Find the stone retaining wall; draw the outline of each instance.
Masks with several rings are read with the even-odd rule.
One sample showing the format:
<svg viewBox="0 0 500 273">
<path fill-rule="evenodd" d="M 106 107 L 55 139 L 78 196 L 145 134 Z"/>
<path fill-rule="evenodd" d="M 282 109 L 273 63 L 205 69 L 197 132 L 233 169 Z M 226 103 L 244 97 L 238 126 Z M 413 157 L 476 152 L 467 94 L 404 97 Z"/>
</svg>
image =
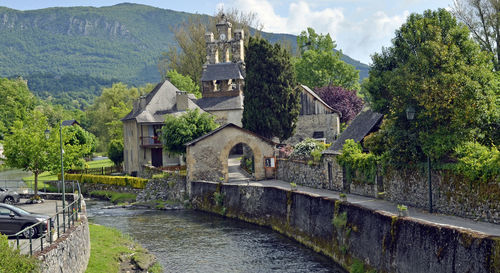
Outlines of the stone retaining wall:
<svg viewBox="0 0 500 273">
<path fill-rule="evenodd" d="M 151 179 L 146 186 L 146 188 L 140 192 L 137 196 L 137 202 L 145 202 L 161 200 L 163 201 L 172 200 L 170 201 L 183 202 L 186 198 L 186 177 L 174 174 L 166 178 L 159 179 Z"/>
<path fill-rule="evenodd" d="M 373 268 L 379 272 L 397 272 L 426 273 L 430 272 L 483 273 L 500 272 L 500 238 L 476 233 L 463 229 L 440 225 L 435 225 L 415 219 L 397 217 L 391 214 L 373 211 L 357 205 L 328 198 L 271 187 L 260 187 L 241 185 L 230 185 L 207 182 L 191 182 L 191 195 L 194 205 L 197 209 L 216 213 L 269 227 L 296 240 L 313 249 L 328 256 L 347 269 L 356 261 L 364 263 L 366 271 Z M 217 192 L 223 196 L 221 202 L 217 203 L 213 195 Z"/>
<path fill-rule="evenodd" d="M 425 209 L 429 208 L 429 191 L 427 173 L 425 168 L 401 170 L 387 170 L 373 183 L 355 182 L 347 183 L 344 179 L 342 169 L 338 164 L 334 156 L 325 156 L 320 164 L 310 165 L 303 161 L 278 159 L 277 178 L 284 181 L 291 182 L 314 188 L 326 189 L 357 194 L 370 197 L 377 197 L 377 192 L 384 192 L 384 199 L 397 203 Z M 454 174 L 450 171 L 440 171 L 434 170 L 432 176 L 433 208 L 436 212 L 500 224 L 500 183 L 485 183 L 471 182 L 465 178 Z"/>
<path fill-rule="evenodd" d="M 85 272 L 90 256 L 90 233 L 85 211 L 85 204 L 83 201 L 82 208 L 83 209 L 79 223 L 73 227 L 42 252 L 36 253 L 35 255 L 41 262 L 41 272 L 46 273 L 58 273 L 62 272 L 83 273 Z"/>
</svg>

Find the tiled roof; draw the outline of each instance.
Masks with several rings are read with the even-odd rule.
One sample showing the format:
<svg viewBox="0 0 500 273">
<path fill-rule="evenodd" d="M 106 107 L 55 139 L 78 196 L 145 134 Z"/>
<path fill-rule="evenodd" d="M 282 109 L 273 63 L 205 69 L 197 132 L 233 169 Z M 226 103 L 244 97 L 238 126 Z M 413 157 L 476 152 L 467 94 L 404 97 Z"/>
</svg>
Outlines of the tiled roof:
<svg viewBox="0 0 500 273">
<path fill-rule="evenodd" d="M 383 116 L 382 114 L 369 110 L 365 110 L 360 113 L 356 116 L 345 130 L 339 137 L 331 146 L 331 147 L 323 152 L 327 154 L 336 154 L 341 151 L 344 144 L 347 139 L 352 139 L 356 142 L 360 142 L 367 135 L 374 130 L 381 120 L 382 120 Z"/>
<path fill-rule="evenodd" d="M 239 109 L 243 109 L 243 96 L 233 96 L 229 97 L 208 97 L 199 99 L 194 101 L 199 107 L 206 111 L 229 110 Z"/>
<path fill-rule="evenodd" d="M 212 131 L 204 135 L 184 144 L 185 146 L 189 146 L 194 144 L 208 137 L 213 135 L 227 127 L 233 127 L 238 129 L 248 134 L 250 134 L 259 138 L 267 142 L 272 145 L 276 145 L 278 144 L 269 139 L 259 135 L 246 129 L 240 127 L 232 123 L 229 123 L 219 127 Z"/>
<path fill-rule="evenodd" d="M 71 126 L 75 124 L 76 124 L 80 125 L 79 124 L 76 120 L 72 119 L 74 120 L 66 120 L 62 121 L 62 126 Z"/>
<path fill-rule="evenodd" d="M 234 63 L 228 62 L 230 63 L 223 63 L 211 64 L 207 65 L 206 69 L 204 69 L 202 76 L 201 81 L 224 80 L 233 79 L 244 79 L 245 72 L 241 70 L 240 64 Z"/>
</svg>

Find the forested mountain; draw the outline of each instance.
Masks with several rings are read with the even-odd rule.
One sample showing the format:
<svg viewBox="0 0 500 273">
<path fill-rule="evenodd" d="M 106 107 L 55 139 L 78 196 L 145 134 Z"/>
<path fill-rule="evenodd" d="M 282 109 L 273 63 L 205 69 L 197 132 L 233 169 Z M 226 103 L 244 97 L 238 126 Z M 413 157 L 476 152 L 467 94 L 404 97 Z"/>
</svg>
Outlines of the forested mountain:
<svg viewBox="0 0 500 273">
<path fill-rule="evenodd" d="M 157 67 L 159 56 L 174 42 L 172 29 L 188 19 L 191 14 L 136 4 L 125 3 L 107 7 L 79 7 L 51 8 L 27 11 L 21 11 L 0 7 L 0 77 L 21 76 L 28 80 L 31 90 L 47 98 L 49 94 L 57 98 L 61 98 L 61 91 L 68 91 L 99 90 L 103 86 L 108 86 L 115 80 L 134 85 L 157 82 L 161 79 Z M 288 40 L 294 49 L 296 45 L 296 35 L 263 33 L 263 36 L 272 42 Z M 368 66 L 344 56 L 345 61 L 354 65 L 359 69 L 362 78 L 367 76 Z M 197 15 L 208 20 L 208 15 Z M 90 80 L 90 83 L 78 84 Z"/>
</svg>

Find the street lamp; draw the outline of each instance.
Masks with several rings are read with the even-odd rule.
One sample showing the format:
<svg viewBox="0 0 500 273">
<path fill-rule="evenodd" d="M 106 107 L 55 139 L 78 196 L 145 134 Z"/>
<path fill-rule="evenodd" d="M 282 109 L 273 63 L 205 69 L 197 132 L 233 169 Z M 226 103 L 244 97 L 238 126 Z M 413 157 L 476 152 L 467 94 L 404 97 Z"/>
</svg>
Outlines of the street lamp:
<svg viewBox="0 0 500 273">
<path fill-rule="evenodd" d="M 427 155 L 427 161 L 428 177 L 428 181 L 429 201 L 429 212 L 432 213 L 433 211 L 432 192 L 431 173 L 431 164 L 430 157 L 431 156 Z M 414 107 L 412 106 L 410 106 L 406 108 L 406 116 L 409 121 L 413 120 L 416 112 Z"/>
<path fill-rule="evenodd" d="M 63 217 L 63 225 L 65 225 L 64 209 L 65 207 L 65 187 L 64 176 L 64 172 L 63 153 L 64 155 L 62 136 L 62 123 L 61 121 L 60 128 L 60 150 L 61 168 L 61 172 L 62 192 L 62 197 Z M 47 129 L 44 131 L 46 139 L 48 140 L 50 136 L 50 131 L 51 130 Z"/>
</svg>

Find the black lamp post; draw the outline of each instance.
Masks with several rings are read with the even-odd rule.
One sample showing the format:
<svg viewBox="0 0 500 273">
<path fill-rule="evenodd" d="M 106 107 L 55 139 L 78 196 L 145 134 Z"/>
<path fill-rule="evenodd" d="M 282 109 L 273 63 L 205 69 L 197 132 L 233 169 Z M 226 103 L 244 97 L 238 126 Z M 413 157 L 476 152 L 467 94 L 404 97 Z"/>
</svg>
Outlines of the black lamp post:
<svg viewBox="0 0 500 273">
<path fill-rule="evenodd" d="M 64 173 L 63 154 L 64 154 L 62 136 L 62 123 L 61 121 L 60 128 L 60 151 L 61 167 L 61 171 L 62 191 L 62 197 L 63 217 L 63 225 L 65 225 L 64 209 L 65 205 L 65 190 Z M 48 129 L 46 129 L 44 133 L 47 140 L 49 139 L 50 135 L 50 130 Z"/>
<path fill-rule="evenodd" d="M 431 173 L 431 164 L 430 157 L 431 156 L 427 155 L 427 161 L 428 177 L 428 181 L 429 201 L 429 212 L 432 213 L 433 211 L 432 192 Z M 407 120 L 413 120 L 415 115 L 415 111 L 414 107 L 410 106 L 406 108 L 406 114 Z"/>
</svg>

